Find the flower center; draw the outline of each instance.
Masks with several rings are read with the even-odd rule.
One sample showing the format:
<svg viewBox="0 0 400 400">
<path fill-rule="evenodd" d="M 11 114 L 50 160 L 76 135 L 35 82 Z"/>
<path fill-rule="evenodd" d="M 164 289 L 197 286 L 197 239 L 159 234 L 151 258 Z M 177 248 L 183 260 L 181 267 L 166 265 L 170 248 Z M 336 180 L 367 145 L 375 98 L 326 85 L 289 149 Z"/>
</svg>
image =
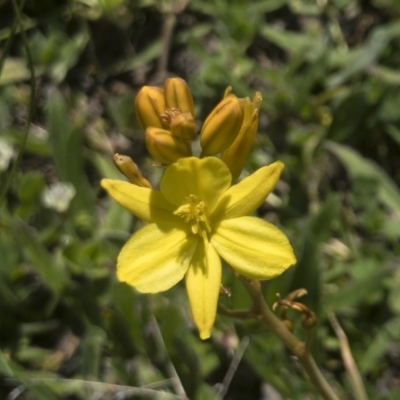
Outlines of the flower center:
<svg viewBox="0 0 400 400">
<path fill-rule="evenodd" d="M 198 199 L 196 195 L 191 194 L 185 199 L 186 203 L 180 206 L 173 214 L 177 215 L 181 217 L 191 226 L 191 230 L 194 234 L 198 234 L 202 236 L 205 241 L 207 238 L 207 233 L 211 232 L 211 228 L 208 221 L 207 216 L 205 212 L 206 205 L 204 201 Z"/>
</svg>

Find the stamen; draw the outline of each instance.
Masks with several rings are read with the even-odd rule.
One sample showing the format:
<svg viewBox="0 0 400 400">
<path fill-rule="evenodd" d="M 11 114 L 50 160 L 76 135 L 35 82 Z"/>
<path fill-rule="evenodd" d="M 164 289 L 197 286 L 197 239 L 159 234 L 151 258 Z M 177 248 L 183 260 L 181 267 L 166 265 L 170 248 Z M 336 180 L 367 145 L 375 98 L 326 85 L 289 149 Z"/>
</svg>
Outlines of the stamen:
<svg viewBox="0 0 400 400">
<path fill-rule="evenodd" d="M 204 240 L 207 241 L 207 235 L 211 230 L 205 211 L 206 205 L 204 201 L 198 199 L 196 195 L 191 194 L 185 199 L 186 203 L 179 207 L 173 214 L 180 216 L 186 223 L 190 224 L 191 230 L 193 234 L 198 234 L 203 237 Z"/>
</svg>

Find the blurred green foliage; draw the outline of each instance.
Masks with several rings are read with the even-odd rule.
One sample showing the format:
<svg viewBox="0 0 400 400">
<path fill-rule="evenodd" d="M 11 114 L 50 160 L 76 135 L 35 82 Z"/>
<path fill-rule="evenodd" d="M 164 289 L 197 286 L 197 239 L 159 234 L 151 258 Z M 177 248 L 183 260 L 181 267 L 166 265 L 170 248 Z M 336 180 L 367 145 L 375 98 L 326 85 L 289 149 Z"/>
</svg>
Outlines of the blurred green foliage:
<svg viewBox="0 0 400 400">
<path fill-rule="evenodd" d="M 66 0 L 26 1 L 20 26 L 8 52 L 4 52 L 15 18 L 11 0 L 0 2 L 0 44 L 5 63 L 0 78 L 0 188 L 4 188 L 21 143 L 28 116 L 30 75 L 20 29 L 25 31 L 35 67 L 37 93 L 24 154 L 0 210 L 0 399 L 79 399 L 178 398 L 171 370 L 172 363 L 190 399 L 220 398 L 221 384 L 239 344 L 247 337 L 251 338 L 225 399 L 258 399 L 266 388 L 274 387 L 284 399 L 315 399 L 314 389 L 303 379 L 296 364 L 276 338 L 254 321 L 236 321 L 219 315 L 212 340 L 200 342 L 194 329 L 183 284 L 163 294 L 143 296 L 115 279 L 115 262 L 119 249 L 141 222 L 108 199 L 98 186 L 102 177 L 119 178 L 111 160 L 114 152 L 131 155 L 155 183 L 162 172 L 151 167 L 131 104 L 135 94 L 143 84 L 161 85 L 169 73 L 185 77 L 193 91 L 198 119 L 202 121 L 229 84 L 240 97 L 260 91 L 264 97 L 258 136 L 245 173 L 280 158 L 287 167 L 273 198 L 260 209 L 260 215 L 280 226 L 290 236 L 299 262 L 280 278 L 265 284 L 265 295 L 270 304 L 300 286 L 309 290 L 303 301 L 318 314 L 314 348 L 315 357 L 342 399 L 352 399 L 351 387 L 341 359 L 339 343 L 326 316 L 334 311 L 344 329 L 371 399 L 398 399 L 400 395 L 400 4 L 397 0 L 260 0 L 250 1 L 207 0 L 178 3 L 172 0 Z M 227 269 L 224 278 L 233 295 L 220 301 L 227 307 L 241 309 L 249 307 L 249 297 Z M 293 314 L 298 337 L 303 335 L 297 316 Z"/>
</svg>

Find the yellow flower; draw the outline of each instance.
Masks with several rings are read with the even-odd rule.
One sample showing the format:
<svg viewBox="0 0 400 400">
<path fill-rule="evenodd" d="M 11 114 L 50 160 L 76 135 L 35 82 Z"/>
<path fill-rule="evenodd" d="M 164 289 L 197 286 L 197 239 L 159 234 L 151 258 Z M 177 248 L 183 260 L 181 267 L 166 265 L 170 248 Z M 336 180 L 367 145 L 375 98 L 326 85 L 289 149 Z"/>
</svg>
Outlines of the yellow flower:
<svg viewBox="0 0 400 400">
<path fill-rule="evenodd" d="M 184 277 L 193 316 L 202 340 L 210 337 L 216 314 L 222 274 L 221 257 L 239 274 L 252 279 L 271 279 L 279 275 L 296 262 L 289 240 L 278 228 L 259 218 L 247 216 L 258 208 L 275 186 L 283 169 L 283 164 L 279 161 L 260 169 L 236 185 L 231 186 L 231 174 L 225 163 L 214 157 L 198 158 L 190 157 L 181 159 L 167 168 L 161 181 L 159 191 L 121 181 L 104 179 L 101 184 L 119 204 L 149 224 L 134 234 L 124 246 L 118 257 L 117 274 L 119 279 L 135 287 L 140 292 L 154 293 L 164 291 L 176 284 Z"/>
</svg>

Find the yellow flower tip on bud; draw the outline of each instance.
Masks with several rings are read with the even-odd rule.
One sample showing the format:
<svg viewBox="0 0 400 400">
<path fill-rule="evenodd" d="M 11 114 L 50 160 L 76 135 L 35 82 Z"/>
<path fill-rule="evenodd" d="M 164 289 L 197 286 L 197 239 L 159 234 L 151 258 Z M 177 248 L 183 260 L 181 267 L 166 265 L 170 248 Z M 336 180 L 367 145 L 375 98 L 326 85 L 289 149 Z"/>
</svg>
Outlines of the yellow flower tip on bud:
<svg viewBox="0 0 400 400">
<path fill-rule="evenodd" d="M 238 135 L 242 125 L 244 116 L 244 110 L 241 102 L 235 95 L 228 95 L 215 107 L 204 123 L 200 136 L 200 143 L 204 154 L 210 155 L 222 152 L 232 144 Z"/>
<path fill-rule="evenodd" d="M 144 131 L 149 127 L 164 128 L 164 126 L 160 116 L 164 111 L 166 107 L 165 103 L 164 94 L 164 90 L 160 88 L 156 87 L 148 86 L 144 86 L 139 92 L 135 100 L 135 108 L 137 117 L 141 126 Z"/>
<path fill-rule="evenodd" d="M 191 148 L 190 143 L 179 138 L 171 135 L 169 131 L 162 129 L 151 127 L 146 130 L 145 136 L 147 149 L 152 156 L 162 164 L 171 164 L 184 157 L 191 157 Z"/>
<path fill-rule="evenodd" d="M 228 86 L 225 90 L 223 98 L 225 98 L 229 95 L 231 94 L 233 88 L 231 87 L 233 86 Z"/>
<path fill-rule="evenodd" d="M 170 109 L 175 108 L 179 110 L 183 113 L 190 112 L 194 119 L 195 114 L 194 103 L 192 95 L 189 87 L 185 81 L 180 78 L 175 77 L 167 79 L 164 85 L 164 92 L 166 107 Z"/>
<path fill-rule="evenodd" d="M 257 92 L 251 102 L 249 98 L 241 99 L 245 114 L 242 127 L 234 142 L 221 154 L 221 158 L 227 165 L 231 172 L 233 181 L 235 181 L 240 175 L 253 145 L 258 128 L 258 117 L 261 105 L 262 97 L 260 92 Z"/>
<path fill-rule="evenodd" d="M 258 111 L 261 107 L 262 100 L 262 96 L 260 92 L 256 92 L 252 100 L 253 108 L 254 109 L 258 109 Z"/>
<path fill-rule="evenodd" d="M 161 119 L 164 124 L 173 136 L 175 136 L 183 140 L 187 140 L 191 141 L 194 140 L 196 133 L 196 128 L 194 118 L 190 112 L 183 112 L 175 107 L 171 109 L 166 109 L 161 115 Z"/>
<path fill-rule="evenodd" d="M 172 135 L 182 139 L 183 140 L 191 141 L 195 139 L 196 133 L 196 128 L 194 118 L 190 112 L 183 112 L 175 117 L 171 122 L 170 126 L 170 130 Z"/>
<path fill-rule="evenodd" d="M 142 175 L 138 167 L 130 157 L 116 153 L 113 158 L 115 164 L 119 171 L 126 176 L 129 181 L 137 186 L 146 187 L 151 189 L 152 187 L 151 183 L 146 179 Z"/>
</svg>

